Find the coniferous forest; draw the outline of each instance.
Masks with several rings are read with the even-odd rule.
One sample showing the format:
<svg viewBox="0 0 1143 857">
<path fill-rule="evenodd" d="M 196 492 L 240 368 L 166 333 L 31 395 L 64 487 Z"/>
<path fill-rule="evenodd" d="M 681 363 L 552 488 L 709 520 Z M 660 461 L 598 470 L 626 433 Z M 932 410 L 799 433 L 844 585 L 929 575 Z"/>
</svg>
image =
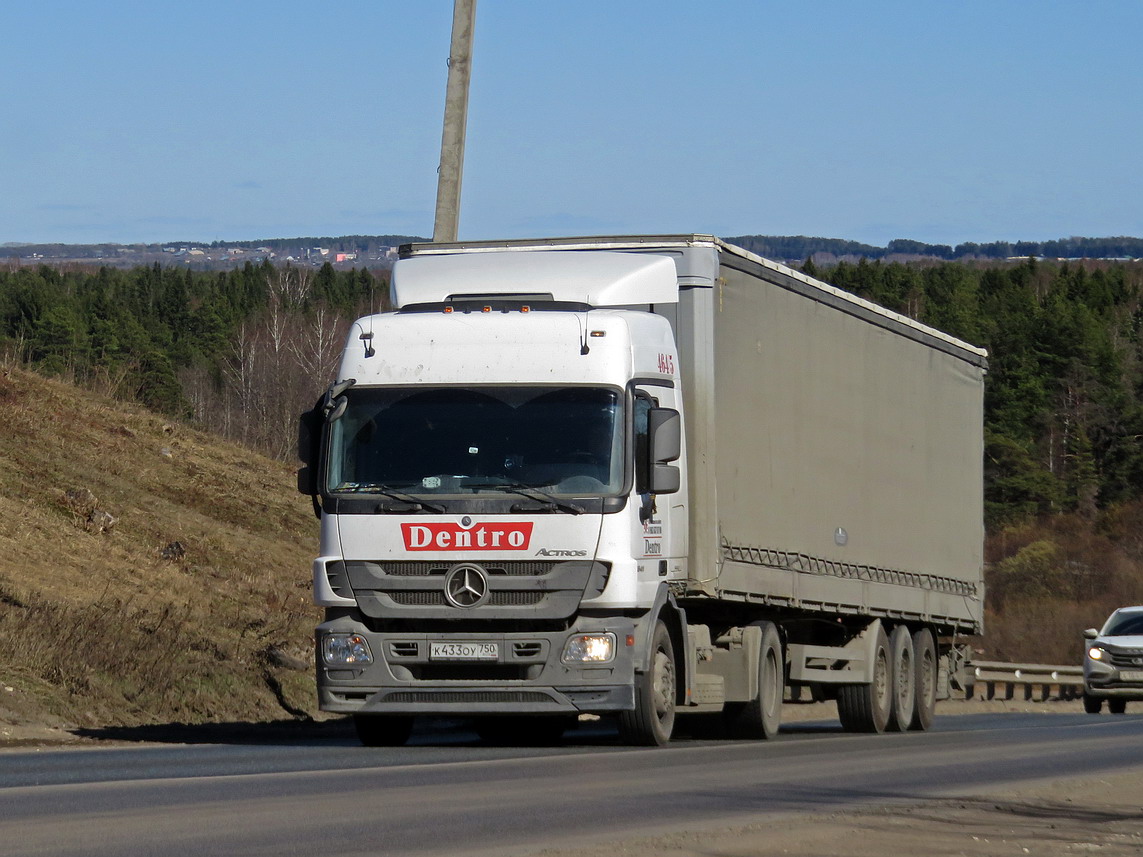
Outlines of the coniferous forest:
<svg viewBox="0 0 1143 857">
<path fill-rule="evenodd" d="M 1143 567 L 1143 299 L 1143 262 L 1107 260 L 943 260 L 931 258 L 914 262 L 844 261 L 823 268 L 804 262 L 806 273 L 987 349 L 985 464 L 990 610 L 1002 615 L 1006 601 L 1041 596 L 1074 605 L 1143 596 L 1138 570 Z M 153 266 L 130 269 L 12 265 L 0 270 L 0 362 L 26 366 L 202 426 L 284 460 L 292 460 L 296 420 L 332 378 L 350 321 L 362 313 L 387 308 L 387 271 L 318 269 L 261 263 L 218 273 Z M 1008 644 L 1013 652 L 1030 643 L 1025 636 Z"/>
</svg>

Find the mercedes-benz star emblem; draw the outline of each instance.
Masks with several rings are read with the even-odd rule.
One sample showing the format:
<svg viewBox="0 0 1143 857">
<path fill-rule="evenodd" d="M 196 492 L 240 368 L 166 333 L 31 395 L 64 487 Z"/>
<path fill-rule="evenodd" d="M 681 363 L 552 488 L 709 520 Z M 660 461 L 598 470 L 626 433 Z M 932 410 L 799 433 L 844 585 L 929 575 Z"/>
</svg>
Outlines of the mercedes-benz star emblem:
<svg viewBox="0 0 1143 857">
<path fill-rule="evenodd" d="M 469 564 L 460 564 L 449 570 L 445 580 L 445 596 L 448 602 L 457 608 L 470 608 L 478 606 L 488 599 L 489 591 L 488 582 L 484 570 L 478 566 Z"/>
</svg>

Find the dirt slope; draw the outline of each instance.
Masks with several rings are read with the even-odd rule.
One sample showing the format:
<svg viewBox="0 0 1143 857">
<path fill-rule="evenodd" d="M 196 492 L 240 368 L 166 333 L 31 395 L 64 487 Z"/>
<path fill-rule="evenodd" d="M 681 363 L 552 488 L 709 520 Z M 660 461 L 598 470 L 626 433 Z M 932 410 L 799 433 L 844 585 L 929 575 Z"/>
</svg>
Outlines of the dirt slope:
<svg viewBox="0 0 1143 857">
<path fill-rule="evenodd" d="M 0 371 L 0 724 L 101 725 L 239 720 L 303 716 L 313 707 L 311 633 L 318 614 L 310 599 L 310 562 L 316 546 L 317 525 L 308 501 L 294 490 L 293 469 L 154 414 L 13 368 Z"/>
</svg>

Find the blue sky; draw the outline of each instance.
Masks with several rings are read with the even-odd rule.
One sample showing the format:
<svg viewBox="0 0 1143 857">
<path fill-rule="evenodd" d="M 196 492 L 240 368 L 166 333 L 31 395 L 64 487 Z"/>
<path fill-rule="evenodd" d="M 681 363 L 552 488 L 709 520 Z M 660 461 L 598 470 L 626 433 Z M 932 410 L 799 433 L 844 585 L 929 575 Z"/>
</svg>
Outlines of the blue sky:
<svg viewBox="0 0 1143 857">
<path fill-rule="evenodd" d="M 1094 3 L 1009 0 L 982 2 L 674 0 L 479 0 L 459 234 L 464 239 L 673 232 L 826 236 L 881 244 L 898 237 L 938 243 L 1143 234 L 1143 50 L 1143 3 L 1131 0 Z M 447 0 L 306 3 L 299 0 L 89 2 L 6 3 L 0 69 L 0 243 L 208 241 L 351 234 L 431 234 L 453 3 Z"/>
</svg>

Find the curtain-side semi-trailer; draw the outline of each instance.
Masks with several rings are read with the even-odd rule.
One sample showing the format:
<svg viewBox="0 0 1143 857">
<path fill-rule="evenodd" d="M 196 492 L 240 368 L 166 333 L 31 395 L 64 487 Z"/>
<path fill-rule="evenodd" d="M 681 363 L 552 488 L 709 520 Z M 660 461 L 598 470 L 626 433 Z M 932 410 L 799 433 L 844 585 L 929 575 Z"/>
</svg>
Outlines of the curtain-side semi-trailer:
<svg viewBox="0 0 1143 857">
<path fill-rule="evenodd" d="M 852 731 L 925 729 L 958 670 L 964 636 L 982 632 L 982 412 L 985 351 L 710 236 L 686 235 L 407 245 L 392 274 L 392 310 L 354 323 L 335 383 L 301 423 L 299 489 L 313 497 L 321 522 L 313 595 L 326 614 L 316 633 L 318 691 L 322 710 L 352 714 L 361 740 L 368 745 L 405 742 L 417 716 L 474 717 L 483 734 L 556 737 L 581 714 L 615 715 L 624 741 L 663 745 L 683 715 L 738 736 L 769 738 L 777 732 L 784 695 L 835 700 L 842 725 Z"/>
</svg>

